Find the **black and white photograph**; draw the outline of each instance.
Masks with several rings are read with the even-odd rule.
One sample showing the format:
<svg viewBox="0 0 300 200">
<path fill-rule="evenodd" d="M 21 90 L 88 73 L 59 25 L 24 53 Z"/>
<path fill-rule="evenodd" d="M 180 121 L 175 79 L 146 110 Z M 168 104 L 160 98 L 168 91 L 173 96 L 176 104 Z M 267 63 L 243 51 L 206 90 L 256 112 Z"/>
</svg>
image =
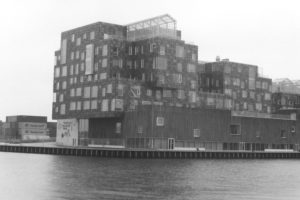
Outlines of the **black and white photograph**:
<svg viewBox="0 0 300 200">
<path fill-rule="evenodd" d="M 300 1 L 291 0 L 110 0 L 2 0 L 0 6 L 0 200 L 7 200 L 300 200 Z"/>
</svg>

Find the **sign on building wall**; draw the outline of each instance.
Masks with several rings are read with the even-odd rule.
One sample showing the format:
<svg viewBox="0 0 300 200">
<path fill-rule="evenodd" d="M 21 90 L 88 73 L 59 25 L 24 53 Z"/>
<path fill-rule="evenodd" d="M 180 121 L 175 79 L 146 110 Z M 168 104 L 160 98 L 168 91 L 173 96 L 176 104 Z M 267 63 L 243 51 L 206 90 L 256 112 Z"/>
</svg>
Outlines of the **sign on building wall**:
<svg viewBox="0 0 300 200">
<path fill-rule="evenodd" d="M 47 133 L 47 125 L 46 123 L 28 122 L 19 122 L 18 125 L 18 132 L 22 139 L 23 140 L 40 140 L 49 139 L 49 137 Z"/>
<path fill-rule="evenodd" d="M 26 122 L 19 122 L 18 124 L 18 128 L 34 129 L 45 129 L 47 128 L 47 124 L 46 123 L 42 123 Z"/>
<path fill-rule="evenodd" d="M 94 57 L 94 45 L 92 44 L 88 44 L 90 45 L 86 45 L 86 53 L 85 66 L 86 64 L 85 72 L 86 76 L 87 74 L 91 74 L 93 73 Z"/>
<path fill-rule="evenodd" d="M 60 145 L 73 146 L 78 146 L 78 121 L 75 119 L 64 119 L 62 120 L 58 120 L 57 123 L 57 132 L 56 143 Z"/>
</svg>

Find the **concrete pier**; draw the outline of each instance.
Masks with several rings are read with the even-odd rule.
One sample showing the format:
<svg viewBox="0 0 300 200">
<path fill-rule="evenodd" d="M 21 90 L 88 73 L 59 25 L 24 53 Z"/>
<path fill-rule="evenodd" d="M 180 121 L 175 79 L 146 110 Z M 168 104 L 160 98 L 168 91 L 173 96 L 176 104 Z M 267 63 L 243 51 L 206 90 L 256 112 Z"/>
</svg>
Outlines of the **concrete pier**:
<svg viewBox="0 0 300 200">
<path fill-rule="evenodd" d="M 42 154 L 59 155 L 74 156 L 97 157 L 120 158 L 145 159 L 300 159 L 300 152 L 260 152 L 238 151 L 188 151 L 166 150 L 135 149 L 109 149 L 74 147 L 56 147 L 34 146 L 12 145 L 5 145 L 1 144 L 0 147 L 0 152 L 10 152 L 27 153 Z"/>
</svg>

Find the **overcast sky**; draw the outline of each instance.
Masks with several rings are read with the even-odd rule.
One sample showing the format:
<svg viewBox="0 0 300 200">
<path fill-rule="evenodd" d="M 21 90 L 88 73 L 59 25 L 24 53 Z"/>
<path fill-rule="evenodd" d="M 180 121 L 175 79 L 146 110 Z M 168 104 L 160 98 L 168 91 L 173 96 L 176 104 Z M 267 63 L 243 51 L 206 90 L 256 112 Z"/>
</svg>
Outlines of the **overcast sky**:
<svg viewBox="0 0 300 200">
<path fill-rule="evenodd" d="M 5 120 L 6 115 L 40 115 L 47 116 L 51 120 L 52 87 L 53 77 L 54 51 L 60 48 L 60 32 L 99 21 L 124 25 L 133 22 L 167 13 L 177 20 L 177 26 L 182 32 L 182 38 L 199 46 L 199 60 L 213 61 L 218 54 L 222 58 L 228 58 L 233 61 L 257 65 L 263 69 L 263 73 L 272 79 L 286 77 L 293 79 L 300 79 L 300 11 L 300 1 L 252 0 L 247 1 L 237 0 L 209 0 L 205 1 L 197 0 L 150 0 L 146 1 L 140 0 L 56 0 L 3 0 L 0 4 L 0 24 L 1 28 L 0 35 L 0 87 L 1 91 L 0 102 L 0 120 Z"/>
</svg>

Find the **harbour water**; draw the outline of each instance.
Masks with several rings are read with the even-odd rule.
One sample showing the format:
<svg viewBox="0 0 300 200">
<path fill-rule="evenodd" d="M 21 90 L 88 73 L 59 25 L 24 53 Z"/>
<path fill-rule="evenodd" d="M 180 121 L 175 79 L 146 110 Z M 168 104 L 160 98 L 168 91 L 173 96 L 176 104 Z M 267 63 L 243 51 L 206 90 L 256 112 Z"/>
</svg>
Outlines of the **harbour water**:
<svg viewBox="0 0 300 200">
<path fill-rule="evenodd" d="M 233 160 L 170 159 L 126 159 L 82 157 L 14 153 L 0 152 L 0 183 L 1 199 L 10 200 L 27 200 L 80 199 L 150 199 L 195 199 L 215 200 L 226 199 L 230 200 L 261 199 L 296 200 L 300 199 L 300 160 Z"/>
</svg>

